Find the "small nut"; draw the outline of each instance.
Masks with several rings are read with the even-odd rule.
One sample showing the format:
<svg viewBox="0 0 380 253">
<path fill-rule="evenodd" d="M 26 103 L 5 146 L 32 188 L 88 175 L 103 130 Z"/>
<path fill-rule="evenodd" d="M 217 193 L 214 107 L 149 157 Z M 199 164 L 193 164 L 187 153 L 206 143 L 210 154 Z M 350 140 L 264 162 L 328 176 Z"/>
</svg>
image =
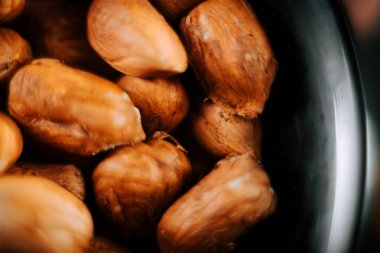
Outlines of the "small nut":
<svg viewBox="0 0 380 253">
<path fill-rule="evenodd" d="M 237 115 L 233 115 L 223 110 L 223 108 L 210 101 L 206 101 L 201 106 L 199 113 L 193 117 L 192 123 L 192 130 L 197 141 L 208 151 L 212 154 L 219 157 L 225 157 L 232 153 L 239 154 L 250 152 L 259 160 L 261 160 L 261 149 L 262 135 L 260 122 L 258 118 L 252 120 L 241 117 Z"/>
<path fill-rule="evenodd" d="M 22 38 L 19 34 L 12 30 L 0 28 L 0 84 L 7 80 L 19 67 L 28 61 L 32 59 L 32 55 L 30 47 L 27 41 Z"/>
<path fill-rule="evenodd" d="M 85 183 L 84 178 L 81 171 L 77 167 L 73 165 L 65 165 L 43 164 L 23 163 L 19 163 L 10 169 L 7 174 L 17 175 L 34 176 L 42 177 L 50 180 L 56 183 L 75 195 L 80 199 L 83 200 L 85 196 Z"/>
<path fill-rule="evenodd" d="M 94 0 L 88 12 L 87 25 L 87 31 L 89 42 L 97 53 L 108 63 L 116 69 L 125 74 L 134 76 L 145 77 L 169 76 L 184 72 L 187 67 L 187 57 L 186 52 L 178 36 L 162 17 L 147 0 L 132 1 L 126 0 Z"/>
<path fill-rule="evenodd" d="M 0 22 L 3 22 L 14 18 L 20 14 L 25 4 L 25 0 L 0 0 Z M 0 47 L 1 49 L 1 45 Z"/>
<path fill-rule="evenodd" d="M 197 184 L 175 202 L 164 214 L 158 226 L 157 233 L 159 247 L 162 253 L 193 253 L 195 248 L 197 253 L 220 253 L 229 251 L 237 238 L 243 234 L 251 226 L 272 213 L 276 205 L 276 198 L 266 173 L 250 154 L 230 156 L 223 160 L 219 161 L 211 172 Z"/>
<path fill-rule="evenodd" d="M 174 22 L 178 21 L 184 16 L 193 8 L 198 4 L 205 0 L 151 0 L 156 7 L 170 20 Z"/>
<path fill-rule="evenodd" d="M 91 215 L 85 204 L 72 194 L 56 184 L 46 179 L 38 177 L 26 176 L 7 175 L 0 178 L 0 211 L 1 215 L 0 224 L 0 252 L 28 252 L 57 253 L 64 252 L 81 253 L 87 248 L 93 235 L 93 223 Z"/>
<path fill-rule="evenodd" d="M 12 167 L 13 165 L 18 159 L 22 152 L 23 148 L 23 138 L 20 129 L 12 119 L 6 115 L 0 112 L 0 174 L 5 173 L 8 169 Z"/>
<path fill-rule="evenodd" d="M 129 76 L 125 76 L 119 80 L 118 85 L 128 93 L 133 103 L 140 111 L 142 118 L 142 122 L 145 132 L 148 134 L 158 131 L 171 132 L 179 125 L 187 114 L 189 107 L 189 100 L 185 90 L 178 78 L 165 78 L 145 79 Z"/>
<path fill-rule="evenodd" d="M 130 147 L 122 147 L 108 157 L 97 166 L 92 177 L 93 181 L 96 200 L 101 209 L 115 222 L 119 225 L 124 236 L 128 239 L 146 239 L 154 236 L 155 230 L 160 217 L 172 202 L 181 189 L 188 177 L 190 172 L 190 164 L 182 148 L 171 136 L 164 134 L 156 133 L 153 138 L 146 143 L 140 143 Z"/>
<path fill-rule="evenodd" d="M 254 118 L 263 111 L 264 105 L 269 95 L 270 89 L 276 73 L 276 61 L 266 35 L 249 4 L 244 0 L 209 0 L 200 4 L 181 20 L 181 29 L 190 60 L 197 77 L 203 87 L 207 97 L 231 113 L 250 118 Z"/>
<path fill-rule="evenodd" d="M 134 106 L 126 93 L 116 85 L 104 79 L 89 73 L 68 67 L 56 60 L 48 59 L 37 59 L 20 69 L 11 80 L 9 90 L 8 108 L 12 116 L 32 134 L 42 141 L 72 153 L 84 155 L 91 155 L 120 145 L 138 143 L 146 138 L 141 125 L 139 110 Z"/>
</svg>

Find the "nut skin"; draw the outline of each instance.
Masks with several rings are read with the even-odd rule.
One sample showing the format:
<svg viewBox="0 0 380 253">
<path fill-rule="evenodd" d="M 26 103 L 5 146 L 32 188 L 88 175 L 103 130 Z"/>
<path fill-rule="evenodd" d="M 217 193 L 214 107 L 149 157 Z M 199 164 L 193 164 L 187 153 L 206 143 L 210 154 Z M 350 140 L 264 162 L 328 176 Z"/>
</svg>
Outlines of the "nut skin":
<svg viewBox="0 0 380 253">
<path fill-rule="evenodd" d="M 0 175 L 4 173 L 13 166 L 13 164 L 17 161 L 21 154 L 23 149 L 23 138 L 20 130 L 16 123 L 12 119 L 0 111 Z"/>
<path fill-rule="evenodd" d="M 232 153 L 239 154 L 250 152 L 255 156 L 257 160 L 261 161 L 261 151 L 262 135 L 260 122 L 258 118 L 251 120 L 235 115 L 230 114 L 221 107 L 209 100 L 202 103 L 199 113 L 194 116 L 191 122 L 191 129 L 196 139 L 207 151 L 216 156 L 222 158 L 227 156 Z"/>
<path fill-rule="evenodd" d="M 106 62 L 119 71 L 128 75 L 143 77 L 153 77 L 170 76 L 184 72 L 187 67 L 187 57 L 186 52 L 179 38 L 165 20 L 147 0 L 95 0 L 90 7 L 87 18 L 87 33 L 89 42 L 94 49 Z"/>
<path fill-rule="evenodd" d="M 22 65 L 32 59 L 32 53 L 28 42 L 21 37 L 18 33 L 10 29 L 0 28 L 0 85 L 9 79 L 14 72 Z"/>
<path fill-rule="evenodd" d="M 85 181 L 81 171 L 74 165 L 68 164 L 69 165 L 46 164 L 22 163 L 18 163 L 7 172 L 7 174 L 15 175 L 36 176 L 45 178 L 50 180 L 54 182 L 67 190 L 73 194 L 81 200 L 83 200 L 85 196 Z"/>
<path fill-rule="evenodd" d="M 175 202 L 164 214 L 158 226 L 157 233 L 157 238 L 161 253 L 193 253 L 195 248 L 197 253 L 220 253 L 230 251 L 236 239 L 249 229 L 255 223 L 271 214 L 274 210 L 276 205 L 276 198 L 266 173 L 250 154 L 232 155 L 223 160 L 219 161 L 211 172 L 197 184 Z"/>
<path fill-rule="evenodd" d="M 181 20 L 181 29 L 192 67 L 205 92 L 206 96 L 232 114 L 236 114 L 249 118 L 254 118 L 263 111 L 264 105 L 269 95 L 270 89 L 275 76 L 277 64 L 265 33 L 247 2 L 243 0 L 209 0 L 200 4 Z"/>
<path fill-rule="evenodd" d="M 173 22 L 177 22 L 198 4 L 204 1 L 205 0 L 151 0 L 151 1 L 165 16 L 166 17 Z"/>
<path fill-rule="evenodd" d="M 1 214 L 0 225 L 0 252 L 26 252 L 57 253 L 64 252 L 81 253 L 87 248 L 93 235 L 93 223 L 91 215 L 85 204 L 72 194 L 56 184 L 46 179 L 32 176 L 25 176 L 7 175 L 0 178 L 0 210 Z"/>
<path fill-rule="evenodd" d="M 8 21 L 9 20 L 14 18 L 20 14 L 23 9 L 25 4 L 25 0 L 0 0 L 0 22 Z"/>
<path fill-rule="evenodd" d="M 162 132 L 158 132 L 146 143 L 140 143 L 130 147 L 122 147 L 108 157 L 97 166 L 92 176 L 96 200 L 100 208 L 120 227 L 125 238 L 142 240 L 151 239 L 154 235 L 156 227 L 160 218 L 163 213 L 169 206 L 182 188 L 189 176 L 190 172 L 190 164 L 186 156 L 182 147 L 170 136 Z"/>
<path fill-rule="evenodd" d="M 90 73 L 68 67 L 56 60 L 48 59 L 37 59 L 20 69 L 11 80 L 9 90 L 8 109 L 12 116 L 31 134 L 40 140 L 53 146 L 75 154 L 86 155 L 92 155 L 120 145 L 137 143 L 145 139 L 138 109 L 134 107 L 127 94 L 116 85 L 104 79 Z"/>
<path fill-rule="evenodd" d="M 125 76 L 119 80 L 118 85 L 129 94 L 130 97 L 135 106 L 139 109 L 142 117 L 142 122 L 144 129 L 147 134 L 153 133 L 156 131 L 162 131 L 170 133 L 180 124 L 187 114 L 189 109 L 189 99 L 185 90 L 178 78 L 164 78 L 146 79 L 130 76 Z"/>
</svg>

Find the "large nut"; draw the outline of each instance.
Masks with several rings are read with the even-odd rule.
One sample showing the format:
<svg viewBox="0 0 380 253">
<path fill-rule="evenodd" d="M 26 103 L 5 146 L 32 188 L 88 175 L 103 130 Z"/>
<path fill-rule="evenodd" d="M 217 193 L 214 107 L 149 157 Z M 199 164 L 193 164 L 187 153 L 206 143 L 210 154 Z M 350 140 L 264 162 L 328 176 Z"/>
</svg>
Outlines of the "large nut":
<svg viewBox="0 0 380 253">
<path fill-rule="evenodd" d="M 9 78 L 14 72 L 18 68 L 23 64 L 32 59 L 32 55 L 30 47 L 27 41 L 22 38 L 19 34 L 12 30 L 8 29 L 4 29 L 0 28 L 0 84 Z"/>
<path fill-rule="evenodd" d="M 83 200 L 85 196 L 85 181 L 81 171 L 77 167 L 73 165 L 65 165 L 45 164 L 23 163 L 19 163 L 10 169 L 7 174 L 17 175 L 34 176 L 43 177 L 52 181 L 63 187 L 67 190 L 72 193 L 80 199 Z"/>
<path fill-rule="evenodd" d="M 70 152 L 85 155 L 89 155 L 121 145 L 126 144 L 138 143 L 146 137 L 141 124 L 139 110 L 134 107 L 127 94 L 116 85 L 104 79 L 89 73 L 68 67 L 56 60 L 48 59 L 38 59 L 20 69 L 11 80 L 9 90 L 8 108 L 12 116 L 19 122 L 32 134 L 42 141 Z"/>
<path fill-rule="evenodd" d="M 145 239 L 153 237 L 157 224 L 161 216 L 166 209 L 172 202 L 181 189 L 188 177 L 190 172 L 190 164 L 181 146 L 171 137 L 165 134 L 157 132 L 152 140 L 129 147 L 125 147 L 121 148 L 100 163 L 95 170 L 93 176 L 93 181 L 96 200 L 101 209 L 115 222 L 119 225 L 125 237 L 129 239 Z"/>
<path fill-rule="evenodd" d="M 206 101 L 201 106 L 199 113 L 193 117 L 192 123 L 192 130 L 197 141 L 209 152 L 219 157 L 225 157 L 232 153 L 239 154 L 250 152 L 259 160 L 261 160 L 261 149 L 262 135 L 260 122 L 258 118 L 252 120 L 241 117 L 237 115 L 232 115 L 225 111 L 219 106 L 210 101 Z"/>
<path fill-rule="evenodd" d="M 14 18 L 20 14 L 25 4 L 25 0 L 0 0 L 0 22 L 3 22 Z"/>
<path fill-rule="evenodd" d="M 187 15 L 181 22 L 181 28 L 191 63 L 199 80 L 200 80 L 206 94 L 210 99 L 231 113 L 250 118 L 254 118 L 263 111 L 264 105 L 269 95 L 270 89 L 276 73 L 276 62 L 268 40 L 253 11 L 245 0 L 209 0 L 200 4 Z"/>
<path fill-rule="evenodd" d="M 162 217 L 157 230 L 158 243 L 162 253 L 193 253 L 195 248 L 197 253 L 220 253 L 229 251 L 237 238 L 243 234 L 248 228 L 273 212 L 276 205 L 276 198 L 266 173 L 250 154 L 231 156 L 217 163 L 213 170 L 197 184 L 175 202 Z"/>
<path fill-rule="evenodd" d="M 0 252 L 26 252 L 57 253 L 64 252 L 81 253 L 87 248 L 93 235 L 93 223 L 91 215 L 83 202 L 63 188 L 48 180 L 40 177 L 7 175 L 0 178 L 0 211 L 1 215 L 0 224 Z"/>
<path fill-rule="evenodd" d="M 6 115 L 0 112 L 0 174 L 6 172 L 17 160 L 21 154 L 23 147 L 23 138 L 21 132 L 19 128 L 13 120 Z"/>
<path fill-rule="evenodd" d="M 94 0 L 88 13 L 87 25 L 88 37 L 90 43 L 96 52 L 107 62 L 116 69 L 125 74 L 135 76 L 146 77 L 169 76 L 184 72 L 187 67 L 187 56 L 184 48 L 179 38 L 165 20 L 154 8 L 147 0 L 132 1 L 126 0 Z"/>
<path fill-rule="evenodd" d="M 178 78 L 165 78 L 145 79 L 129 76 L 125 76 L 119 80 L 118 85 L 128 93 L 133 103 L 140 111 L 142 118 L 142 122 L 144 129 L 147 134 L 157 131 L 172 132 L 182 121 L 186 115 L 189 109 L 189 100 L 185 90 Z"/>
</svg>

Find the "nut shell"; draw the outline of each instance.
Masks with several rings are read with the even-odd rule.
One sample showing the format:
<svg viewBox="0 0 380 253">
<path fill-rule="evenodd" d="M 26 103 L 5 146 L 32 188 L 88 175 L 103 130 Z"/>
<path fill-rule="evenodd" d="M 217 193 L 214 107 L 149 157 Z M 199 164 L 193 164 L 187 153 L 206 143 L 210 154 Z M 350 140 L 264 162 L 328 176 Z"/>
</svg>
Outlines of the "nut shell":
<svg viewBox="0 0 380 253">
<path fill-rule="evenodd" d="M 145 77 L 169 76 L 184 72 L 187 67 L 187 57 L 186 52 L 179 38 L 165 20 L 154 8 L 147 0 L 132 1 L 126 0 L 94 0 L 88 13 L 87 24 L 87 31 L 89 42 L 97 53 L 108 63 L 116 69 L 125 74 L 134 76 Z"/>
<path fill-rule="evenodd" d="M 18 33 L 12 30 L 0 28 L 0 84 L 7 80 L 19 67 L 28 61 L 32 59 L 32 55 L 30 47 L 28 42 L 21 37 Z"/>
<path fill-rule="evenodd" d="M 181 29 L 191 64 L 208 98 L 233 114 L 237 114 L 244 117 L 253 118 L 263 111 L 264 105 L 269 95 L 270 89 L 276 73 L 276 61 L 266 35 L 253 11 L 245 0 L 209 0 L 200 4 L 187 15 L 181 22 Z"/>
<path fill-rule="evenodd" d="M 42 177 L 50 180 L 56 183 L 72 193 L 80 199 L 83 200 L 85 196 L 85 181 L 81 171 L 74 165 L 39 164 L 27 163 L 19 163 L 10 169 L 7 174 L 17 175 L 34 176 Z"/>
<path fill-rule="evenodd" d="M 239 154 L 250 152 L 255 156 L 257 160 L 261 160 L 261 149 L 262 135 L 260 122 L 258 118 L 252 120 L 241 117 L 237 115 L 232 115 L 225 111 L 219 106 L 210 101 L 206 101 L 201 106 L 199 113 L 191 121 L 193 133 L 196 139 L 207 151 L 216 156 L 221 157 L 225 157 L 232 153 Z"/>
<path fill-rule="evenodd" d="M 236 239 L 244 233 L 248 228 L 273 212 L 276 205 L 276 200 L 274 192 L 270 185 L 269 179 L 266 173 L 250 154 L 230 156 L 223 160 L 219 161 L 210 173 L 174 203 L 163 216 L 158 226 L 157 233 L 159 247 L 162 253 L 191 253 L 195 248 L 197 253 L 220 253 L 230 251 Z"/>
<path fill-rule="evenodd" d="M 0 175 L 8 170 L 18 159 L 22 152 L 23 148 L 23 138 L 21 132 L 19 128 L 13 120 L 2 112 L 0 112 Z"/>
<path fill-rule="evenodd" d="M 48 59 L 38 59 L 23 67 L 15 74 L 10 83 L 9 91 L 8 108 L 12 116 L 19 122 L 34 136 L 44 142 L 72 153 L 83 155 L 91 155 L 121 145 L 141 142 L 145 137 L 140 120 L 140 115 L 138 109 L 134 107 L 127 94 L 116 85 L 104 79 L 89 73 L 68 67 L 56 60 Z"/>
<path fill-rule="evenodd" d="M 84 203 L 66 190 L 54 183 L 46 179 L 40 177 L 7 175 L 0 178 L 0 211 L 1 215 L 0 224 L 0 252 L 28 252 L 57 253 L 64 252 L 81 253 L 87 248 L 93 235 L 93 223 L 91 215 Z"/>
<path fill-rule="evenodd" d="M 165 134 L 156 133 L 153 139 L 145 143 L 140 143 L 130 147 L 122 147 L 108 157 L 97 166 L 92 177 L 93 181 L 96 200 L 101 209 L 115 222 L 119 225 L 125 237 L 129 239 L 139 239 L 143 240 L 153 237 L 155 232 L 156 226 L 162 214 L 170 205 L 185 183 L 190 173 L 190 164 L 181 146 L 175 142 L 173 138 Z"/>
<path fill-rule="evenodd" d="M 135 106 L 139 109 L 142 117 L 142 122 L 144 129 L 147 134 L 157 131 L 172 132 L 182 121 L 187 114 L 189 109 L 189 100 L 185 90 L 178 78 L 164 78 L 146 79 L 130 76 L 125 76 L 119 80 L 118 85 L 127 92 Z"/>
<path fill-rule="evenodd" d="M 0 22 L 3 22 L 14 18 L 20 14 L 23 9 L 25 4 L 25 0 L 0 0 Z"/>
</svg>

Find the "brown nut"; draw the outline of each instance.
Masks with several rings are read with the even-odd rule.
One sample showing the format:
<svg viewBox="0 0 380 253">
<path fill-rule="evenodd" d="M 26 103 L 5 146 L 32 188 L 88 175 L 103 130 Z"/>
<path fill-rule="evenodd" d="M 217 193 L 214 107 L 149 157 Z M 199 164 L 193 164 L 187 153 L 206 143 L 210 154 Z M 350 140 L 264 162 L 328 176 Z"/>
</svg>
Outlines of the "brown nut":
<svg viewBox="0 0 380 253">
<path fill-rule="evenodd" d="M 174 130 L 182 121 L 186 115 L 189 109 L 189 100 L 185 90 L 178 78 L 165 78 L 145 79 L 129 76 L 125 76 L 119 80 L 118 85 L 128 93 L 133 103 L 140 111 L 142 118 L 142 122 L 145 132 L 148 134 L 158 131 L 170 132 Z"/>
<path fill-rule="evenodd" d="M 0 252 L 29 252 L 52 253 L 66 252 L 79 253 L 83 252 L 88 246 L 93 235 L 93 223 L 91 215 L 84 203 L 77 198 L 72 194 L 56 184 L 46 179 L 38 177 L 8 175 L 0 178 L 0 211 L 1 215 L 0 224 Z"/>
<path fill-rule="evenodd" d="M 179 20 L 198 4 L 205 0 L 151 0 L 152 3 L 170 20 L 174 22 Z"/>
<path fill-rule="evenodd" d="M 145 137 L 141 124 L 139 110 L 134 107 L 127 94 L 116 85 L 104 79 L 89 73 L 68 67 L 56 60 L 48 59 L 38 59 L 23 67 L 15 74 L 10 83 L 8 104 L 8 108 L 12 116 L 19 122 L 32 134 L 42 141 L 70 152 L 85 155 L 91 155 L 121 145 L 141 142 Z"/>
<path fill-rule="evenodd" d="M 0 174 L 5 173 L 18 159 L 23 149 L 23 138 L 21 132 L 19 128 L 13 120 L 6 115 L 0 112 Z"/>
<path fill-rule="evenodd" d="M 132 1 L 126 0 L 94 0 L 88 13 L 87 24 L 87 31 L 89 42 L 97 53 L 108 63 L 116 69 L 125 74 L 134 76 L 145 77 L 169 76 L 184 72 L 187 67 L 187 56 L 184 48 L 178 36 L 166 22 L 165 20 L 154 8 L 147 0 Z"/>
<path fill-rule="evenodd" d="M 261 149 L 262 135 L 260 122 L 258 118 L 252 120 L 241 117 L 237 115 L 232 115 L 225 111 L 219 106 L 211 101 L 207 101 L 202 104 L 199 112 L 193 119 L 191 123 L 193 133 L 197 141 L 208 151 L 212 154 L 219 157 L 225 157 L 232 153 L 241 154 L 249 152 L 253 153 L 257 160 L 261 160 Z"/>
<path fill-rule="evenodd" d="M 191 62 L 196 74 L 202 85 L 206 94 L 211 100 L 230 112 L 244 117 L 253 118 L 263 111 L 264 105 L 269 95 L 270 89 L 276 73 L 276 62 L 268 40 L 253 11 L 245 0 L 209 0 L 200 4 L 187 15 L 181 22 L 181 29 Z"/>
<path fill-rule="evenodd" d="M 159 246 L 162 253 L 192 253 L 195 248 L 197 253 L 220 253 L 229 251 L 237 238 L 243 234 L 248 228 L 273 212 L 276 205 L 275 193 L 271 187 L 267 174 L 251 155 L 245 153 L 244 155 L 230 156 L 223 160 L 219 161 L 210 173 L 171 206 L 163 216 L 158 226 L 157 233 Z"/>
<path fill-rule="evenodd" d="M 0 0 L 0 22 L 3 22 L 14 18 L 20 14 L 25 4 L 25 0 Z"/>
<path fill-rule="evenodd" d="M 86 29 L 86 21 L 88 4 L 84 3 L 61 1 L 55 2 L 49 1 L 40 2 L 33 0 L 32 6 L 28 16 L 28 33 L 35 57 L 47 57 L 57 59 L 63 61 L 67 65 L 87 70 L 101 76 L 112 78 L 117 72 L 99 57 L 92 48 L 87 40 Z"/>
<path fill-rule="evenodd" d="M 108 240 L 108 239 L 97 236 L 95 236 L 91 242 L 89 247 L 86 251 L 86 253 L 131 253 L 132 251 L 121 246 L 112 241 Z"/>
<path fill-rule="evenodd" d="M 190 164 L 186 156 L 182 147 L 170 136 L 163 133 L 157 132 L 152 139 L 146 143 L 140 143 L 130 147 L 125 147 L 121 148 L 107 158 L 97 166 L 92 177 L 93 181 L 96 200 L 101 209 L 115 222 L 119 225 L 125 237 L 129 239 L 146 239 L 153 236 L 158 222 L 162 214 L 171 203 L 179 192 L 190 174 Z"/>
<path fill-rule="evenodd" d="M 80 199 L 83 200 L 85 196 L 85 183 L 84 178 L 81 171 L 74 165 L 65 165 L 43 164 L 23 163 L 19 163 L 10 169 L 7 174 L 17 175 L 34 176 L 42 177 L 50 180 L 56 183 L 75 195 Z"/>
<path fill-rule="evenodd" d="M 32 55 L 30 47 L 27 41 L 22 38 L 19 34 L 12 30 L 0 28 L 0 84 L 9 78 L 15 71 L 18 68 L 23 64 L 32 59 Z"/>
</svg>

